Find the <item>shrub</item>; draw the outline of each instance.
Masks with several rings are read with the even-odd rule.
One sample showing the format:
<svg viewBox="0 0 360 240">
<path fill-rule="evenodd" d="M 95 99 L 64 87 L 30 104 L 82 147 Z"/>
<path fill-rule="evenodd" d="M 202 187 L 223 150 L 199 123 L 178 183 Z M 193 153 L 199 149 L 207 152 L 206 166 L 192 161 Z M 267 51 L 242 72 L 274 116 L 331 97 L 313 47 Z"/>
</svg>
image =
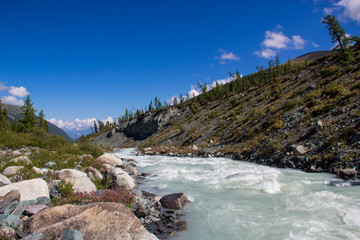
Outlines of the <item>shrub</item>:
<svg viewBox="0 0 360 240">
<path fill-rule="evenodd" d="M 65 198 L 66 198 L 70 197 L 73 193 L 73 184 L 69 182 L 67 182 L 63 180 L 59 183 L 58 187 L 62 197 Z"/>
</svg>

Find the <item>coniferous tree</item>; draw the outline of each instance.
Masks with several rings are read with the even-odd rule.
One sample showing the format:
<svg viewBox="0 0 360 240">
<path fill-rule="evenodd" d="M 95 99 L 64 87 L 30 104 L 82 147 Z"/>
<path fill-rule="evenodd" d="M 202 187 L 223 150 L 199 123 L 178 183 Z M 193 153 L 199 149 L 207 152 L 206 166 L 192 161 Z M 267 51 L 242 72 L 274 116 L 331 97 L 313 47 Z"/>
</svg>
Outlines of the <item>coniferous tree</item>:
<svg viewBox="0 0 360 240">
<path fill-rule="evenodd" d="M 0 129 L 1 131 L 5 131 L 10 129 L 10 124 L 7 117 L 8 117 L 7 111 L 4 107 L 0 99 Z"/>
<path fill-rule="evenodd" d="M 39 113 L 38 120 L 38 126 L 43 129 L 48 133 L 49 133 L 49 129 L 47 121 L 45 119 L 45 115 L 42 109 L 41 109 Z"/>
<path fill-rule="evenodd" d="M 23 118 L 19 120 L 19 131 L 24 132 L 30 132 L 35 126 L 37 122 L 36 119 L 35 110 L 32 103 L 31 102 L 30 95 L 28 95 L 25 101 L 23 106 L 21 108 L 21 113 L 23 117 Z"/>
<path fill-rule="evenodd" d="M 94 127 L 93 128 L 95 133 L 99 132 L 98 131 L 98 127 L 96 121 L 94 121 Z"/>
<path fill-rule="evenodd" d="M 326 24 L 327 25 L 326 27 L 328 30 L 332 40 L 332 43 L 339 44 L 335 47 L 340 49 L 344 54 L 345 49 L 347 48 L 349 44 L 349 40 L 346 36 L 345 30 L 344 30 L 335 17 L 331 15 L 326 15 L 328 16 L 324 17 L 322 23 Z"/>
</svg>

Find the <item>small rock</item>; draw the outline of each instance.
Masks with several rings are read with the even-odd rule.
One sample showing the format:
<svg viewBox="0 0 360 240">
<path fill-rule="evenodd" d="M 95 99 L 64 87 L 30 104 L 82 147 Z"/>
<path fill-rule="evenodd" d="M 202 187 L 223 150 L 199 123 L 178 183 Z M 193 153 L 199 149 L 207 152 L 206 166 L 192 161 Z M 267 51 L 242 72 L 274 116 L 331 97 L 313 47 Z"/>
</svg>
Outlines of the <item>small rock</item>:
<svg viewBox="0 0 360 240">
<path fill-rule="evenodd" d="M 42 240 L 44 236 L 44 234 L 42 233 L 38 233 L 36 230 L 29 235 L 21 239 L 24 240 Z"/>
<path fill-rule="evenodd" d="M 36 201 L 36 205 L 45 205 L 49 207 L 52 207 L 52 203 L 50 199 L 46 197 L 40 197 L 36 199 L 37 203 Z"/>
<path fill-rule="evenodd" d="M 91 173 L 92 173 L 95 179 L 99 179 L 102 180 L 103 178 L 102 174 L 96 169 L 92 167 L 88 167 L 83 171 L 88 174 Z"/>
<path fill-rule="evenodd" d="M 16 156 L 20 156 L 21 155 L 20 151 L 16 150 L 12 152 L 12 155 L 16 157 Z"/>
<path fill-rule="evenodd" d="M 25 168 L 22 166 L 10 166 L 5 169 L 3 169 L 5 170 L 1 173 L 6 176 L 11 176 L 17 174 L 17 173 L 19 170 Z"/>
<path fill-rule="evenodd" d="M 37 201 L 34 199 L 30 200 L 28 200 L 22 201 L 20 202 L 12 213 L 12 215 L 16 216 L 20 218 L 21 217 L 23 212 L 24 212 L 24 210 L 30 206 L 34 206 L 35 205 Z"/>
<path fill-rule="evenodd" d="M 73 229 L 69 229 L 63 233 L 63 236 L 64 240 L 83 240 L 83 237 L 80 231 Z"/>
<path fill-rule="evenodd" d="M 300 145 L 296 146 L 293 150 L 293 153 L 295 158 L 299 158 L 300 157 L 309 151 L 310 150 L 306 147 L 302 145 Z"/>
<path fill-rule="evenodd" d="M 1 174 L 0 175 L 0 186 L 6 185 L 11 183 L 11 181 L 5 176 Z"/>
<path fill-rule="evenodd" d="M 0 214 L 0 225 L 6 225 L 11 226 L 15 228 L 19 226 L 21 222 L 20 218 L 14 215 L 4 214 Z"/>
<path fill-rule="evenodd" d="M 315 130 L 318 132 L 322 130 L 323 129 L 323 125 L 322 121 L 319 120 L 315 122 Z"/>
<path fill-rule="evenodd" d="M 21 156 L 14 158 L 9 161 L 11 163 L 23 163 L 27 165 L 31 164 L 31 162 L 29 158 L 25 156 Z"/>
<path fill-rule="evenodd" d="M 160 200 L 161 205 L 166 208 L 173 209 L 178 209 L 183 208 L 187 201 L 188 203 L 189 201 L 187 197 L 184 193 L 174 193 L 172 194 L 164 195 Z"/>
<path fill-rule="evenodd" d="M 138 176 L 138 173 L 137 169 L 129 165 L 128 165 L 124 168 L 130 173 L 128 174 Z"/>
<path fill-rule="evenodd" d="M 24 211 L 24 215 L 31 216 L 39 212 L 44 209 L 49 208 L 45 205 L 34 205 L 32 206 L 28 206 Z"/>
<path fill-rule="evenodd" d="M 56 165 L 56 163 L 52 161 L 50 161 L 46 163 L 45 164 L 43 168 L 45 168 L 54 169 Z"/>
<path fill-rule="evenodd" d="M 14 200 L 16 201 L 2 202 L 0 204 L 0 214 L 11 214 L 18 205 L 19 203 L 19 201 Z"/>
<path fill-rule="evenodd" d="M 146 177 L 151 175 L 152 174 L 146 173 L 141 173 L 141 176 Z"/>
<path fill-rule="evenodd" d="M 357 171 L 354 169 L 346 168 L 348 169 L 342 169 L 339 171 L 339 175 L 341 178 L 348 179 L 356 179 L 357 177 Z"/>
</svg>

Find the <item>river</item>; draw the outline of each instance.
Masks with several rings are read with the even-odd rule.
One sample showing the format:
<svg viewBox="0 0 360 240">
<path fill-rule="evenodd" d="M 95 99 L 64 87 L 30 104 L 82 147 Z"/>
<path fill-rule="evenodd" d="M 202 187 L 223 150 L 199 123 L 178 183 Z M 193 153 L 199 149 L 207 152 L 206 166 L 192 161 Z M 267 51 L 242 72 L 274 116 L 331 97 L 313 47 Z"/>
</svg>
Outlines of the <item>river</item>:
<svg viewBox="0 0 360 240">
<path fill-rule="evenodd" d="M 343 182 L 332 174 L 320 173 L 306 173 L 301 171 L 289 169 L 280 169 L 223 158 L 183 158 L 159 156 L 136 156 L 133 149 L 124 149 L 117 152 L 120 157 L 135 159 L 138 171 L 153 174 L 146 178 L 146 182 L 140 185 L 141 189 L 160 195 L 178 192 L 184 192 L 191 201 L 183 210 L 187 214 L 184 218 L 188 223 L 188 230 L 172 236 L 170 240 L 236 240 L 247 239 L 251 240 L 262 239 L 319 239 L 323 240 L 342 239 L 360 239 L 360 186 L 349 187 Z M 340 183 L 333 184 L 335 180 Z"/>
</svg>

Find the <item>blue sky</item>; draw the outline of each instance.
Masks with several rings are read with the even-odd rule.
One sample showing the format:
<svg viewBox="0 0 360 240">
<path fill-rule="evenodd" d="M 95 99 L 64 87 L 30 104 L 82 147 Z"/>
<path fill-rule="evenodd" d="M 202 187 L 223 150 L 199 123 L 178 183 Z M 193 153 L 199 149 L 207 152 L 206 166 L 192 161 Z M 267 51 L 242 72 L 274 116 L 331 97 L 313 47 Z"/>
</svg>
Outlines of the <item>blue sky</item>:
<svg viewBox="0 0 360 240">
<path fill-rule="evenodd" d="M 211 0 L 123 1 L 83 1 L 51 0 L 37 1 L 1 0 L 0 5 L 0 96 L 3 102 L 21 104 L 27 94 L 31 94 L 32 101 L 38 109 L 43 109 L 47 118 L 67 130 L 74 128 L 84 128 L 95 119 L 116 118 L 124 113 L 126 107 L 130 109 L 144 108 L 155 96 L 163 101 L 170 99 L 175 95 L 185 94 L 191 90 L 196 93 L 196 82 L 211 84 L 216 80 L 228 81 L 228 72 L 239 70 L 240 74 L 246 75 L 255 71 L 255 64 L 266 66 L 270 57 L 278 54 L 282 62 L 308 52 L 331 49 L 333 45 L 325 27 L 320 19 L 328 13 L 335 15 L 349 34 L 359 35 L 360 17 L 360 0 L 311 0 L 235 1 L 229 0 L 215 1 Z"/>
</svg>

